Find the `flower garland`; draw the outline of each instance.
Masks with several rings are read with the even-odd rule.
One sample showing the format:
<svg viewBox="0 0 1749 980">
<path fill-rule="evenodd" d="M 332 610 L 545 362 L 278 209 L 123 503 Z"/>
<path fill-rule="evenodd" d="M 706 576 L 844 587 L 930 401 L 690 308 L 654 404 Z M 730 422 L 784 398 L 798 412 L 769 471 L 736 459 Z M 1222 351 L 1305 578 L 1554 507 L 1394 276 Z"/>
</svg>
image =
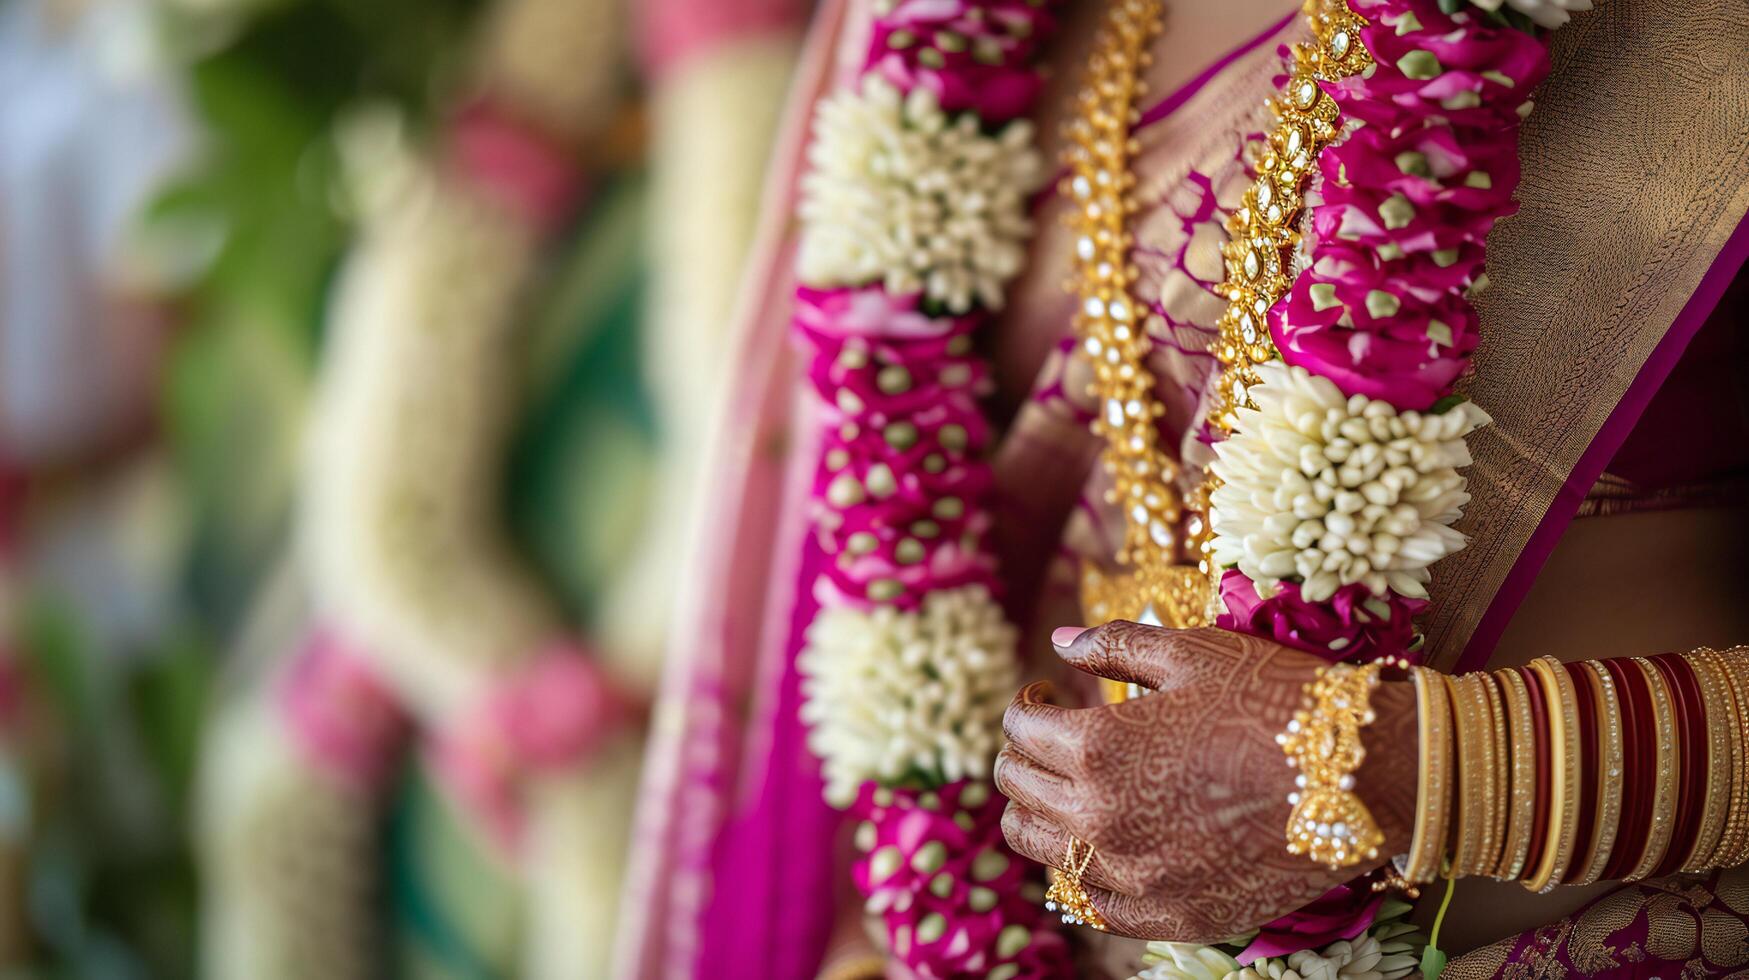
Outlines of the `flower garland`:
<svg viewBox="0 0 1749 980">
<path fill-rule="evenodd" d="M 1372 927 L 1332 941 L 1316 949 L 1310 947 L 1251 959 L 1245 964 L 1217 947 L 1171 942 L 1150 942 L 1144 960 L 1147 965 L 1133 980 L 1397 980 L 1415 973 L 1424 943 L 1415 926 L 1406 919 L 1413 906 L 1396 899 L 1376 902 L 1377 911 Z"/>
<path fill-rule="evenodd" d="M 1464 438 L 1490 419 L 1452 392 L 1478 340 L 1472 297 L 1487 286 L 1482 249 L 1492 223 L 1514 211 L 1517 134 L 1532 90 L 1548 71 L 1545 41 L 1531 25 L 1561 23 L 1572 6 L 1535 0 L 1470 7 L 1458 0 L 1306 0 L 1312 39 L 1297 45 L 1270 136 L 1257 150 L 1257 178 L 1228 222 L 1226 312 L 1214 352 L 1223 367 L 1211 394 L 1206 432 L 1218 458 L 1189 504 L 1183 539 L 1163 523 L 1179 513 L 1173 463 L 1152 450 L 1158 413 L 1130 312 L 1128 157 L 1136 58 L 1121 59 L 1119 78 L 1109 77 L 1113 41 L 1102 42 L 1067 159 L 1075 172 L 1064 188 L 1083 203 L 1074 220 L 1083 307 L 1075 323 L 1105 410 L 1094 428 L 1108 440 L 1105 461 L 1128 524 L 1121 576 L 1091 567 L 1083 572 L 1083 605 L 1092 619 L 1157 617 L 1171 627 L 1216 622 L 1338 660 L 1414 654 L 1419 645 L 1412 618 L 1426 608 L 1430 566 L 1466 543 L 1452 526 L 1469 500 L 1459 469 L 1471 462 Z M 1300 943 L 1245 951 L 1235 959 L 1213 949 L 1172 954 L 1179 975 L 1233 975 L 1243 963 L 1283 954 L 1305 958 L 1323 940 L 1301 936 Z M 1340 942 L 1370 937 L 1379 905 L 1352 889 Z M 1144 3 L 1115 6 L 1108 38 L 1133 40 L 1158 15 Z M 1323 974 L 1355 972 L 1307 959 Z M 1178 563 L 1185 552 L 1201 559 L 1199 568 Z M 1256 975 L 1287 975 L 1288 962 Z"/>
<path fill-rule="evenodd" d="M 806 348 L 820 445 L 810 516 L 821 563 L 810 597 L 820 605 L 799 658 L 810 746 L 822 761 L 828 800 L 861 816 L 854 879 L 883 924 L 890 955 L 919 977 L 1064 975 L 1068 972 L 1067 945 L 1046 922 L 1021 863 L 1001 840 L 1001 801 L 988 783 L 1004 710 L 1017 681 L 1016 634 L 994 599 L 1000 585 L 987 541 L 992 476 L 981 456 L 991 437 L 977 400 L 989 387 L 987 366 L 974 355 L 971 334 L 1002 305 L 1006 282 L 1021 269 L 1031 229 L 1026 198 L 1044 179 L 1030 124 L 1020 117 L 1041 85 L 1035 62 L 1041 38 L 1056 26 L 1043 0 L 888 0 L 877 8 L 857 80 L 818 105 L 802 190 L 794 328 Z"/>
<path fill-rule="evenodd" d="M 1497 15 L 1445 0 L 1352 0 L 1342 13 L 1360 18 L 1357 36 L 1368 62 L 1364 70 L 1320 74 L 1308 105 L 1329 104 L 1342 133 L 1319 153 L 1305 193 L 1310 225 L 1282 242 L 1235 241 L 1229 249 L 1229 324 L 1265 312 L 1269 333 L 1250 337 L 1249 373 L 1216 399 L 1231 435 L 1217 444 L 1206 492 L 1209 521 L 1205 572 L 1220 568 L 1217 623 L 1337 660 L 1416 655 L 1420 645 L 1412 619 L 1426 608 L 1431 565 L 1467 543 L 1452 527 L 1469 498 L 1459 470 L 1471 461 L 1464 439 L 1490 418 L 1452 391 L 1479 339 L 1473 296 L 1487 287 L 1483 246 L 1493 223 L 1515 211 L 1518 128 L 1548 67 L 1546 44 L 1524 21 L 1563 9 L 1529 0 Z M 1328 936 L 1247 949 L 1211 970 L 1212 949 L 1179 954 L 1143 976 L 1199 976 L 1172 965 L 1190 963 L 1212 976 L 1396 976 L 1408 971 L 1408 949 L 1391 962 L 1356 959 L 1370 941 L 1419 944 L 1407 927 L 1358 899 L 1326 913 L 1349 922 L 1347 937 L 1312 953 Z M 1263 309 L 1255 304 L 1260 270 L 1251 260 L 1265 245 L 1285 291 Z M 1264 170 L 1235 225 L 1274 205 L 1268 192 L 1286 189 Z M 1347 28 L 1320 36 L 1326 59 L 1349 58 Z"/>
<path fill-rule="evenodd" d="M 1545 40 L 1474 8 L 1446 12 L 1436 0 L 1353 0 L 1371 69 L 1320 83 L 1349 133 L 1318 155 L 1311 223 L 1296 259 L 1305 268 L 1267 313 L 1270 345 L 1281 359 L 1256 365 L 1257 377 L 1212 465 L 1209 554 L 1222 569 L 1220 626 L 1252 632 L 1335 659 L 1413 654 L 1418 643 L 1411 619 L 1425 608 L 1431 565 L 1465 545 L 1452 526 L 1469 498 L 1458 470 L 1471 461 L 1463 438 L 1489 421 L 1485 412 L 1451 393 L 1479 339 L 1472 297 L 1486 286 L 1483 244 L 1494 222 L 1516 210 L 1511 195 L 1519 180 L 1516 140 L 1532 91 L 1548 71 Z"/>
</svg>

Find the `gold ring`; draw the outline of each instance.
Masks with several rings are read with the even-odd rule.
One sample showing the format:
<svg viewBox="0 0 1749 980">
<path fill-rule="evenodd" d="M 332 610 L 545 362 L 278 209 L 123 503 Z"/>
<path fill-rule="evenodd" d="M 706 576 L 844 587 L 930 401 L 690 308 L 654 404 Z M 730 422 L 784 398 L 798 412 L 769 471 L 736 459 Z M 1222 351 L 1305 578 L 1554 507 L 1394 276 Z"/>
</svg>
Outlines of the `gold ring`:
<svg viewBox="0 0 1749 980">
<path fill-rule="evenodd" d="M 1045 907 L 1048 912 L 1059 913 L 1063 924 L 1088 926 L 1096 930 L 1106 931 L 1107 924 L 1082 885 L 1081 877 L 1094 856 L 1094 847 L 1071 835 L 1062 868 L 1052 869 L 1051 882 L 1045 898 Z"/>
</svg>

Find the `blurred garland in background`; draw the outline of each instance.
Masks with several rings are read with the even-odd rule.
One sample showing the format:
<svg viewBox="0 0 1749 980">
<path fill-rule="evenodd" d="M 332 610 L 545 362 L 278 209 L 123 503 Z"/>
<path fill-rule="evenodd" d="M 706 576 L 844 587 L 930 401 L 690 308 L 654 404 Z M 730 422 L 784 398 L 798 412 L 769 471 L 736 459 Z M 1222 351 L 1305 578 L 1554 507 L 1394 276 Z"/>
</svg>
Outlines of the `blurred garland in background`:
<svg viewBox="0 0 1749 980">
<path fill-rule="evenodd" d="M 297 436 L 320 339 L 329 282 L 348 243 L 356 210 L 345 187 L 341 145 L 345 122 L 366 107 L 404 121 L 412 131 L 428 131 L 441 104 L 436 98 L 459 73 L 478 0 L 177 0 L 164 10 L 163 34 L 185 71 L 189 100 L 200 119 L 206 142 L 196 166 L 162 194 L 146 217 L 149 233 L 164 237 L 163 253 L 205 258 L 192 272 L 183 329 L 173 349 L 162 409 L 168 435 L 201 516 L 190 571 L 191 594 L 209 621 L 232 624 L 284 529 L 293 481 Z"/>
<path fill-rule="evenodd" d="M 0 659 L 14 663 L 18 680 L 0 679 L 13 710 L 0 710 L 0 831 L 17 836 L 18 873 L 26 901 L 15 921 L 0 922 L 0 978 L 21 961 L 31 977 L 194 977 L 198 884 L 189 853 L 189 799 L 200 735 L 222 661 L 253 597 L 285 551 L 303 425 L 333 277 L 350 242 L 358 210 L 345 181 L 346 140 L 362 119 L 387 120 L 412 144 L 432 133 L 462 70 L 482 0 L 177 0 L 155 4 L 155 49 L 169 60 L 201 130 L 197 156 L 143 213 L 138 234 L 176 321 L 153 424 L 177 499 L 142 517 L 173 527 L 162 629 L 121 649 L 90 621 L 89 599 L 19 581 L 17 608 L 0 623 Z M 590 211 L 555 253 L 553 273 L 532 308 L 524 419 L 508 471 L 512 525 L 569 607 L 579 611 L 627 545 L 649 477 L 652 428 L 640 386 L 635 326 L 641 313 L 638 235 L 642 182 L 631 171 L 642 137 L 633 117 L 591 163 L 623 174 L 599 188 Z M 386 855 L 400 884 L 442 890 L 454 902 L 453 873 L 430 867 L 455 841 L 417 828 L 441 824 L 417 778 L 410 782 L 395 825 L 412 829 Z M 454 923 L 432 920 L 418 901 L 406 901 L 395 921 L 410 932 L 409 966 Z M 577 465 L 587 444 L 591 466 Z"/>
</svg>

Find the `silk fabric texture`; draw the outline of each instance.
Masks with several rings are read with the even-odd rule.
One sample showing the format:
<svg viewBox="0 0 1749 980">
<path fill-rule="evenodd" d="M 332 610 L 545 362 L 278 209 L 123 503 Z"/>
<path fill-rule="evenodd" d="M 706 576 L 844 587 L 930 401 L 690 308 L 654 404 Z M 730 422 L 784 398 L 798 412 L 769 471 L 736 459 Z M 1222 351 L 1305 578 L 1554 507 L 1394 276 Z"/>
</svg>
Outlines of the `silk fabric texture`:
<svg viewBox="0 0 1749 980">
<path fill-rule="evenodd" d="M 1671 5 L 1645 0 L 1608 0 L 1555 34 L 1552 73 L 1522 134 L 1521 211 L 1489 236 L 1491 288 L 1479 298 L 1484 337 L 1465 391 L 1496 419 L 1472 438 L 1471 504 L 1459 526 L 1472 544 L 1434 569 L 1434 610 L 1424 619 L 1433 664 L 1479 668 L 1579 504 L 1749 252 L 1749 27 L 1736 0 Z M 641 802 L 618 959 L 620 976 L 813 977 L 838 912 L 851 902 L 842 817 L 821 799 L 817 764 L 804 745 L 795 662 L 806 604 L 795 594 L 814 448 L 804 443 L 801 363 L 788 343 L 794 241 L 791 222 L 812 102 L 845 79 L 841 51 L 856 52 L 868 14 L 857 2 L 824 4 L 799 71 L 766 192 L 761 235 L 739 305 L 733 403 L 707 463 L 715 489 L 681 595 Z M 1058 220 L 1065 201 L 1041 192 L 1032 258 L 991 337 L 1006 431 L 996 455 L 1001 559 L 1008 609 L 1044 670 L 1051 627 L 1080 622 L 1074 589 L 1079 558 L 1110 561 L 1122 521 L 1103 501 L 1081 365 L 1068 355 L 1073 298 L 1062 290 L 1070 243 Z M 1281 22 L 1147 109 L 1138 136 L 1137 296 L 1149 305 L 1166 435 L 1177 443 L 1190 481 L 1213 454 L 1193 436 L 1210 372 L 1224 219 L 1246 184 L 1242 145 L 1263 132 L 1283 44 L 1301 37 L 1303 25 L 1286 4 Z M 1085 3 L 1068 14 L 1084 28 L 1065 30 L 1043 109 L 1047 149 L 1082 68 L 1086 29 L 1101 5 Z"/>
</svg>

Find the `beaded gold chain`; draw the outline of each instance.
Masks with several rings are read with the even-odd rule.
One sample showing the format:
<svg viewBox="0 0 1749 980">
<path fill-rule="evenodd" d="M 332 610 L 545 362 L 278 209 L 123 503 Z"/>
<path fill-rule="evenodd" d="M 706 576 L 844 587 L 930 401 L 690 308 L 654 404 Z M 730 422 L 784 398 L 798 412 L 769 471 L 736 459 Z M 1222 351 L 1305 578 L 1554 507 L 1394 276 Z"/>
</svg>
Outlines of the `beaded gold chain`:
<svg viewBox="0 0 1749 980">
<path fill-rule="evenodd" d="M 1078 205 L 1067 218 L 1075 236 L 1075 290 L 1081 302 L 1074 321 L 1082 351 L 1094 366 L 1095 432 L 1106 441 L 1101 462 L 1114 483 L 1107 499 L 1124 510 L 1125 536 L 1116 558 L 1123 571 L 1114 575 L 1089 562 L 1082 569 L 1081 594 L 1088 622 L 1129 619 L 1182 628 L 1206 623 L 1217 570 L 1209 557 L 1207 509 L 1213 477 L 1206 478 L 1191 500 L 1183 539 L 1176 533 L 1187 508 L 1175 485 L 1180 474 L 1177 462 L 1160 446 L 1157 422 L 1162 412 L 1146 360 L 1151 345 L 1142 328 L 1142 307 L 1131 291 L 1138 274 L 1128 260 L 1133 237 L 1127 221 L 1136 208 L 1130 162 L 1138 147 L 1130 133 L 1138 118 L 1137 101 L 1146 89 L 1139 72 L 1149 63 L 1147 47 L 1163 21 L 1163 0 L 1118 0 L 1097 40 L 1079 101 L 1079 115 L 1067 128 L 1067 191 Z M 1231 239 L 1224 249 L 1227 274 L 1218 291 L 1228 300 L 1214 351 L 1222 367 L 1210 408 L 1211 425 L 1230 431 L 1233 409 L 1249 404 L 1246 389 L 1256 382 L 1255 365 L 1276 357 L 1264 316 L 1290 286 L 1304 193 L 1318 153 L 1339 135 L 1338 108 L 1317 83 L 1362 72 L 1372 61 L 1358 37 L 1363 22 L 1340 0 L 1306 0 L 1304 11 L 1314 39 L 1293 45 L 1294 67 L 1281 97 L 1267 102 L 1277 121 L 1256 161 L 1257 178 L 1228 222 Z M 1195 565 L 1180 561 L 1181 553 L 1197 555 Z"/>
<path fill-rule="evenodd" d="M 1133 238 L 1128 219 L 1136 207 L 1130 160 L 1137 148 L 1130 132 L 1138 117 L 1137 103 L 1147 89 L 1140 72 L 1150 62 L 1147 46 L 1162 28 L 1164 9 L 1162 0 L 1117 0 L 1095 42 L 1087 77 L 1079 96 L 1079 113 L 1067 128 L 1066 161 L 1070 171 L 1063 190 L 1079 205 L 1066 216 L 1074 237 L 1076 288 L 1080 301 L 1074 324 L 1082 351 L 1093 367 L 1092 393 L 1100 407 L 1092 427 L 1107 443 L 1101 462 L 1114 483 L 1107 500 L 1124 508 L 1126 534 L 1115 558 L 1132 573 L 1109 578 L 1091 563 L 1082 572 L 1083 608 L 1091 622 L 1145 618 L 1142 611 L 1149 603 L 1182 593 L 1170 585 L 1182 573 L 1175 568 L 1174 531 L 1183 509 L 1176 487 L 1179 465 L 1160 445 L 1157 421 L 1163 409 L 1154 396 L 1155 378 L 1145 363 L 1151 345 L 1141 325 L 1142 311 L 1131 292 L 1138 273 L 1128 260 Z M 1182 618 L 1189 610 L 1160 611 L 1163 623 Z"/>
</svg>

